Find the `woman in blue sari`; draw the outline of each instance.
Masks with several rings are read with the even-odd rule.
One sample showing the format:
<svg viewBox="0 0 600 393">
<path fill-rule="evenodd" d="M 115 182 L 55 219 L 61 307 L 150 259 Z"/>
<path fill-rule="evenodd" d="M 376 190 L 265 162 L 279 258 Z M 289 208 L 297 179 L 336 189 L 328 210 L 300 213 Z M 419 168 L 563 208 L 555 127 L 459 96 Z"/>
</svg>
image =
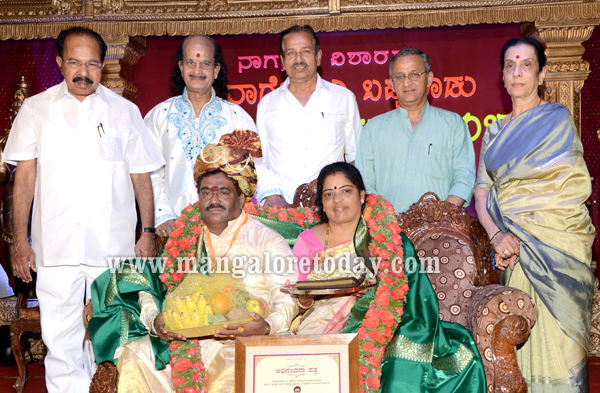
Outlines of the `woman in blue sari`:
<svg viewBox="0 0 600 393">
<path fill-rule="evenodd" d="M 590 328 L 594 276 L 590 268 L 591 258 L 591 247 L 595 234 L 585 203 L 591 192 L 590 178 L 584 161 L 581 141 L 569 111 L 562 104 L 545 102 L 539 95 L 538 91 L 546 74 L 544 49 L 540 42 L 528 37 L 507 41 L 502 51 L 501 62 L 505 87 L 512 100 L 513 110 L 506 118 L 497 121 L 488 127 L 482 143 L 475 195 L 478 216 L 490 239 L 495 255 L 495 264 L 502 271 L 500 283 L 523 290 L 531 296 L 536 306 L 537 321 L 527 342 L 517 352 L 517 360 L 530 392 L 588 392 L 587 348 Z"/>
</svg>

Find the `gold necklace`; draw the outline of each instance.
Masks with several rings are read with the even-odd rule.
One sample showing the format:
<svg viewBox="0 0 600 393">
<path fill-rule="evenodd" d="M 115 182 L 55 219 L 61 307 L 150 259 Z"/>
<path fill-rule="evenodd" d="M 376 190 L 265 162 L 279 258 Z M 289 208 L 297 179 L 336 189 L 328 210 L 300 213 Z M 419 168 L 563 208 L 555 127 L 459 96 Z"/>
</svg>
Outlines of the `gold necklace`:
<svg viewBox="0 0 600 393">
<path fill-rule="evenodd" d="M 323 263 L 324 259 L 329 255 L 327 255 L 327 251 L 329 247 L 329 242 L 333 243 L 331 235 L 330 227 L 329 222 L 327 225 L 325 241 L 323 254 Z M 315 271 L 319 263 L 319 259 L 316 254 L 313 260 L 313 267 L 312 271 Z"/>
<path fill-rule="evenodd" d="M 324 255 L 328 254 L 327 253 L 327 249 L 329 248 L 329 243 L 330 241 L 333 247 L 333 243 L 329 222 L 327 225 L 326 234 L 324 251 Z"/>
</svg>

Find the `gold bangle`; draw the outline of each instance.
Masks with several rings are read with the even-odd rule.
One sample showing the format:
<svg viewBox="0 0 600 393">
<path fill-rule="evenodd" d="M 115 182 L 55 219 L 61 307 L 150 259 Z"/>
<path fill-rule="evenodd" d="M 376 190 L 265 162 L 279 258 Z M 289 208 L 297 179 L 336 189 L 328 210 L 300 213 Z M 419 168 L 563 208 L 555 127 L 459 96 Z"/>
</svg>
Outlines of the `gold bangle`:
<svg viewBox="0 0 600 393">
<path fill-rule="evenodd" d="M 151 322 L 149 330 L 149 335 L 152 337 L 159 338 L 156 332 L 154 325 L 156 319 L 158 315 L 158 314 L 154 316 Z"/>
<path fill-rule="evenodd" d="M 304 306 L 300 303 L 298 298 L 296 298 L 296 302 L 300 309 L 304 310 L 308 310 L 309 309 L 313 306 L 315 302 L 314 298 L 312 299 L 312 303 L 308 306 Z"/>
</svg>

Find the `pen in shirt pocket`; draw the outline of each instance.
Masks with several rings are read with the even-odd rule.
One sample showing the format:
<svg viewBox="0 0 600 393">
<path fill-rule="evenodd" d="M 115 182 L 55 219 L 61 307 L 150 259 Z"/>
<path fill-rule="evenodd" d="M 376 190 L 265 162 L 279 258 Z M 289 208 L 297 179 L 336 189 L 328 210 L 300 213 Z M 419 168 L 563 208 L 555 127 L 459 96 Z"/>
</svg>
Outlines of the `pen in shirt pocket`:
<svg viewBox="0 0 600 393">
<path fill-rule="evenodd" d="M 430 143 L 428 147 L 428 155 L 430 155 L 431 151 L 432 143 Z"/>
<path fill-rule="evenodd" d="M 99 123 L 99 126 L 97 126 L 97 130 L 98 130 L 99 137 L 103 137 L 102 136 L 103 133 L 104 135 L 105 133 L 102 123 Z M 101 135 L 100 131 L 102 131 L 102 134 Z"/>
</svg>

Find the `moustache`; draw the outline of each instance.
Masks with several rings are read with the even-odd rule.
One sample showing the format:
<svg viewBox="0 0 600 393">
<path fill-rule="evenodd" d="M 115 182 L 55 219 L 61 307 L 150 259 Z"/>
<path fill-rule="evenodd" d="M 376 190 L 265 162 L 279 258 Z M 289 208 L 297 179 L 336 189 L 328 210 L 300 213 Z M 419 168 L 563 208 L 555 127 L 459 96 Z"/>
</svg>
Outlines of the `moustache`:
<svg viewBox="0 0 600 393">
<path fill-rule="evenodd" d="M 217 204 L 211 204 L 206 210 L 208 211 L 213 209 L 217 209 L 217 208 L 219 209 L 226 210 L 224 206 Z"/>
<path fill-rule="evenodd" d="M 194 75 L 190 75 L 190 78 L 194 78 L 204 80 L 205 80 L 208 78 L 204 75 L 197 75 L 199 76 Z"/>
<path fill-rule="evenodd" d="M 293 63 L 292 68 L 293 69 L 297 67 L 298 66 L 303 66 L 308 68 L 308 64 L 305 62 L 300 62 L 296 63 Z"/>
<path fill-rule="evenodd" d="M 72 80 L 73 82 L 74 83 L 83 81 L 89 84 L 93 84 L 93 82 L 90 78 L 86 77 L 85 77 L 79 76 L 81 77 L 76 77 Z"/>
</svg>

